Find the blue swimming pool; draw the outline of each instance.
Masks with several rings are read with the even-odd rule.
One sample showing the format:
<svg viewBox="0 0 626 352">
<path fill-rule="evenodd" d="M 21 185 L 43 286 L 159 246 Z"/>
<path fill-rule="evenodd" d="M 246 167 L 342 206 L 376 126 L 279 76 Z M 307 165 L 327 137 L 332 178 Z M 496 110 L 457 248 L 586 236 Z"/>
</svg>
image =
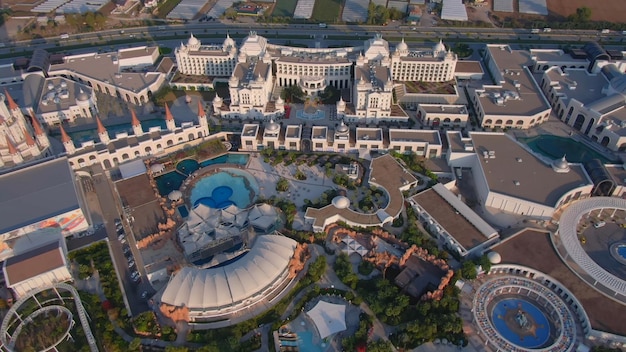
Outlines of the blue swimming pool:
<svg viewBox="0 0 626 352">
<path fill-rule="evenodd" d="M 322 352 L 325 350 L 322 347 L 313 343 L 313 336 L 312 332 L 306 331 L 297 333 L 299 339 L 297 340 L 299 349 L 302 352 Z"/>
<path fill-rule="evenodd" d="M 519 141 L 527 145 L 532 150 L 535 152 L 550 158 L 555 159 L 562 158 L 565 154 L 568 162 L 581 163 L 594 159 L 599 159 L 604 163 L 614 162 L 592 149 L 588 147 L 583 143 L 577 141 L 571 138 L 551 135 L 540 135 L 529 138 L 518 138 Z"/>
<path fill-rule="evenodd" d="M 203 204 L 212 208 L 225 208 L 233 204 L 240 208 L 246 208 L 252 204 L 259 191 L 258 184 L 254 177 L 244 171 L 237 169 L 223 169 L 217 173 L 205 176 L 196 183 L 191 192 L 190 201 L 193 207 Z"/>
<path fill-rule="evenodd" d="M 626 260 L 626 244 L 622 244 L 624 245 L 619 245 L 617 249 L 617 254 L 622 258 Z"/>
<path fill-rule="evenodd" d="M 492 322 L 497 331 L 506 339 L 513 344 L 525 348 L 538 348 L 546 345 L 550 336 L 550 324 L 543 312 L 533 304 L 525 300 L 524 299 L 505 299 L 495 304 L 492 313 Z"/>
<path fill-rule="evenodd" d="M 157 187 L 161 196 L 167 196 L 171 191 L 180 189 L 181 186 L 187 176 L 200 168 L 211 165 L 229 163 L 240 165 L 247 165 L 249 158 L 249 154 L 243 154 L 229 153 L 216 158 L 206 160 L 200 163 L 193 159 L 185 159 L 180 161 L 176 166 L 178 172 L 174 171 L 164 174 L 156 178 Z"/>
</svg>

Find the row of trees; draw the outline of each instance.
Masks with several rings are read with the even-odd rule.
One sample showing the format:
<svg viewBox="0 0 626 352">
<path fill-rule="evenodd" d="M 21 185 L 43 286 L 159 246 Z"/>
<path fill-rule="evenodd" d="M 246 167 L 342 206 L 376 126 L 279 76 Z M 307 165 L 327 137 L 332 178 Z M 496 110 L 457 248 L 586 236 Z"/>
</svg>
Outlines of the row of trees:
<svg viewBox="0 0 626 352">
<path fill-rule="evenodd" d="M 401 11 L 395 8 L 388 8 L 383 5 L 377 5 L 373 2 L 369 2 L 368 11 L 367 24 L 372 25 L 383 25 L 387 24 L 391 20 L 400 20 L 404 18 L 405 14 Z"/>
</svg>

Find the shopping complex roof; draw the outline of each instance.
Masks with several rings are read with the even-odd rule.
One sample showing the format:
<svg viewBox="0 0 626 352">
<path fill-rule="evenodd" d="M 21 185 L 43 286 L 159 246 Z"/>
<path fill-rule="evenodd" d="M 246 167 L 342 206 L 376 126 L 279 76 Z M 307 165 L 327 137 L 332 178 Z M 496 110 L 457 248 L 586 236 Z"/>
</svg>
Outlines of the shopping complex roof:
<svg viewBox="0 0 626 352">
<path fill-rule="evenodd" d="M 0 212 L 2 219 L 0 226 L 0 234 L 8 232 L 79 208 L 80 206 L 74 182 L 74 175 L 66 158 L 60 158 L 0 176 Z"/>
<path fill-rule="evenodd" d="M 231 307 L 263 293 L 269 287 L 278 281 L 287 269 L 297 244 L 294 240 L 280 235 L 261 235 L 256 240 L 252 248 L 241 258 L 229 264 L 219 267 L 204 269 L 193 267 L 186 267 L 182 269 L 171 279 L 162 296 L 161 301 L 166 304 L 174 306 L 183 306 L 193 310 L 215 311 Z"/>
</svg>

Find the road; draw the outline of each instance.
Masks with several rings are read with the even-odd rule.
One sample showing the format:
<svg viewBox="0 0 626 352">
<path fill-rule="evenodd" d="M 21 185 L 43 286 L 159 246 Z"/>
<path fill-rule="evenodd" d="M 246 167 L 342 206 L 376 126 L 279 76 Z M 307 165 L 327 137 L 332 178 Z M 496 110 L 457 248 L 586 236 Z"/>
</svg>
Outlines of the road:
<svg viewBox="0 0 626 352">
<path fill-rule="evenodd" d="M 93 179 L 94 189 L 98 197 L 106 231 L 110 245 L 112 258 L 122 289 L 122 293 L 125 299 L 129 313 L 134 316 L 149 309 L 147 302 L 141 298 L 141 294 L 144 290 L 150 293 L 154 292 L 150 286 L 143 270 L 143 262 L 136 258 L 140 258 L 139 252 L 135 245 L 133 240 L 130 235 L 126 235 L 126 240 L 130 242 L 129 246 L 137 263 L 137 268 L 141 269 L 142 273 L 142 280 L 139 284 L 135 284 L 130 277 L 130 272 L 136 268 L 128 268 L 128 261 L 122 250 L 123 245 L 118 238 L 115 222 L 115 219 L 120 219 L 121 209 L 119 209 L 119 201 L 116 197 L 113 184 L 100 167 L 93 166 Z M 125 223 L 126 233 L 130 234 L 128 226 Z"/>
<path fill-rule="evenodd" d="M 554 30 L 532 34 L 530 29 L 490 28 L 426 27 L 418 27 L 414 30 L 409 26 L 329 25 L 326 29 L 315 25 L 303 25 L 205 22 L 195 23 L 185 24 L 174 24 L 146 27 L 127 28 L 123 30 L 106 30 L 97 32 L 73 34 L 67 38 L 53 37 L 6 43 L 6 47 L 0 48 L 0 55 L 22 56 L 20 51 L 27 52 L 37 48 L 44 49 L 56 49 L 63 46 L 87 45 L 94 46 L 105 46 L 112 42 L 116 45 L 162 44 L 163 41 L 171 42 L 170 47 L 174 47 L 180 43 L 180 39 L 186 39 L 191 32 L 201 36 L 213 35 L 217 38 L 224 38 L 228 32 L 234 35 L 243 35 L 252 29 L 276 43 L 287 41 L 292 38 L 301 42 L 302 36 L 308 36 L 315 42 L 314 38 L 325 38 L 330 41 L 337 40 L 339 44 L 356 40 L 360 41 L 379 33 L 388 38 L 402 38 L 430 41 L 441 38 L 447 42 L 462 41 L 475 41 L 479 43 L 494 41 L 537 43 L 542 41 L 555 42 L 582 42 L 601 39 L 606 43 L 613 42 L 618 46 L 626 37 L 619 32 L 605 34 L 591 30 Z"/>
</svg>

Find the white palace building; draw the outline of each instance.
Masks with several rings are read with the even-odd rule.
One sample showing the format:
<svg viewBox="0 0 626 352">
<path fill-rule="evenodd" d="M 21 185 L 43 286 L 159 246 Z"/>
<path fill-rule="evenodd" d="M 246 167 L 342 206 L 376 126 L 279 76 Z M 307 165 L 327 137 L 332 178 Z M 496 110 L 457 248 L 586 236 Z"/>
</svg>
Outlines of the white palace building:
<svg viewBox="0 0 626 352">
<path fill-rule="evenodd" d="M 186 44 L 181 44 L 175 52 L 180 74 L 190 75 L 208 75 L 229 83 L 230 101 L 217 95 L 212 103 L 215 115 L 227 118 L 247 118 L 263 120 L 284 115 L 284 103 L 279 95 L 283 88 L 296 85 L 309 96 L 319 95 L 329 86 L 343 91 L 342 98 L 337 104 L 337 115 L 347 121 L 377 122 L 382 121 L 406 121 L 408 116 L 393 99 L 394 87 L 401 86 L 403 81 L 444 82 L 454 82 L 457 57 L 440 42 L 431 49 L 420 51 L 411 51 L 403 40 L 392 53 L 389 43 L 378 34 L 357 47 L 331 48 L 301 48 L 270 44 L 267 40 L 252 30 L 237 49 L 235 41 L 228 36 L 222 45 L 204 45 L 192 34 Z"/>
</svg>

